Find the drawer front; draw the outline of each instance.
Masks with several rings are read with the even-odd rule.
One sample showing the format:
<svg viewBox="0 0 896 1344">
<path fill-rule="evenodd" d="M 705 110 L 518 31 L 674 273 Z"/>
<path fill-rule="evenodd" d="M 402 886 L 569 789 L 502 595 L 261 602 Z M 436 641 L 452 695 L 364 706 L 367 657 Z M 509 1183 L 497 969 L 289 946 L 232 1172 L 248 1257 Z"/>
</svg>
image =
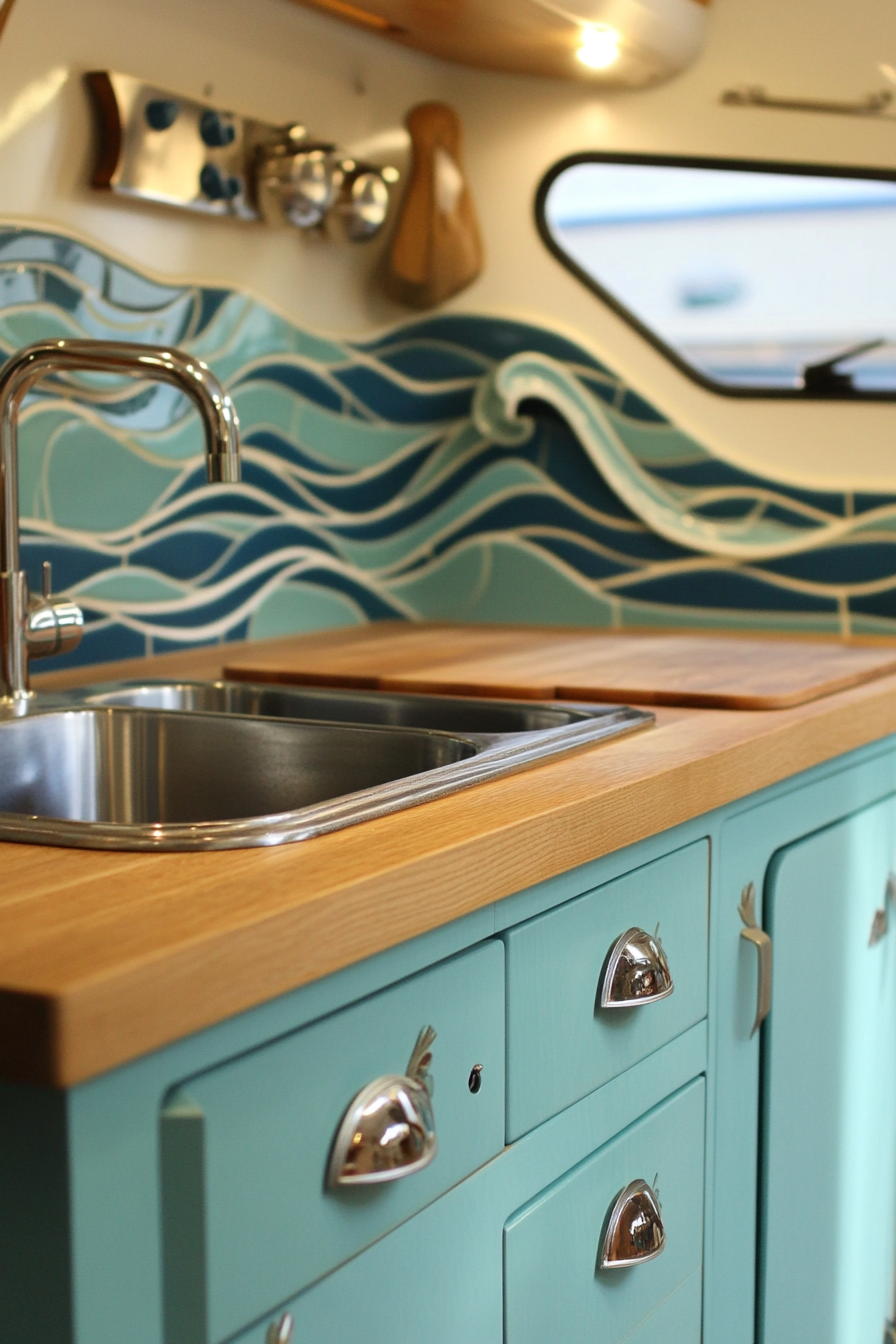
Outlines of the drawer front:
<svg viewBox="0 0 896 1344">
<path fill-rule="evenodd" d="M 502 1149 L 504 1129 L 504 946 L 495 940 L 308 1027 L 184 1083 L 161 1113 L 166 1344 L 203 1344 L 225 1338 L 344 1261 L 427 1204 Z M 332 1189 L 326 1181 L 333 1140 L 350 1103 L 365 1086 L 384 1075 L 405 1075 L 419 1031 L 429 1024 L 437 1031 L 430 1067 L 438 1151 L 428 1166 L 387 1183 Z M 471 1071 L 480 1064 L 478 1091 L 470 1088 Z"/>
<path fill-rule="evenodd" d="M 698 1271 L 683 1284 L 625 1340 L 624 1344 L 695 1344 L 702 1344 L 702 1272 Z"/>
<path fill-rule="evenodd" d="M 329 1344 L 504 1344 L 500 1218 L 486 1216 L 475 1175 L 348 1263 L 274 1311 L 240 1336 L 235 1344 Z"/>
<path fill-rule="evenodd" d="M 630 1067 L 706 1016 L 707 1007 L 709 844 L 703 839 L 507 932 L 508 1042 L 507 1114 L 508 1140 L 513 1140 Z M 636 926 L 652 935 L 657 925 L 674 986 L 671 994 L 657 1001 L 642 1001 L 636 1007 L 601 1008 L 599 998 L 605 964 L 611 948 L 626 931 Z"/>
<path fill-rule="evenodd" d="M 621 1344 L 684 1283 L 701 1270 L 702 1258 L 704 1122 L 705 1084 L 700 1078 L 678 1092 L 578 1166 L 511 1219 L 505 1230 L 505 1303 L 507 1344 L 543 1344 L 552 1339 L 566 1344 Z M 640 1178 L 658 1191 L 666 1237 L 665 1249 L 654 1259 L 625 1268 L 599 1268 L 608 1214 L 621 1191 Z"/>
</svg>

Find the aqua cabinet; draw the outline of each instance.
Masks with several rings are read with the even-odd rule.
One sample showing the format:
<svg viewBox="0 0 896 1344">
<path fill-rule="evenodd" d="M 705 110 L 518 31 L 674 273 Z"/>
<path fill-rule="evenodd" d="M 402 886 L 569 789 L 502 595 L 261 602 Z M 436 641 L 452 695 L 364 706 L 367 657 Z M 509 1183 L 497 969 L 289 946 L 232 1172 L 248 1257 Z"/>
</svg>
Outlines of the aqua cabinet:
<svg viewBox="0 0 896 1344">
<path fill-rule="evenodd" d="M 504 948 L 494 939 L 276 1041 L 180 1082 L 164 1101 L 159 1118 L 160 1136 L 166 1344 L 206 1344 L 227 1338 L 257 1316 L 355 1255 L 499 1153 L 504 1144 Z M 431 1082 L 438 1141 L 437 1160 L 402 1179 L 354 1188 L 327 1188 L 324 1180 L 334 1136 L 351 1099 L 378 1077 L 403 1074 L 420 1030 L 430 1026 L 435 1031 Z M 468 1083 L 475 1067 L 480 1086 L 472 1093 Z"/>
<path fill-rule="evenodd" d="M 800 1337 L 822 1344 L 883 1340 L 893 1322 L 896 1243 L 896 916 L 889 894 L 890 876 L 896 866 L 896 799 L 887 799 L 776 853 L 766 876 L 765 925 L 774 940 L 773 1010 L 768 1021 L 763 1048 L 762 1213 L 763 1240 L 760 1273 L 760 1331 L 767 1342 Z"/>
<path fill-rule="evenodd" d="M 896 862 L 896 778 L 892 751 L 887 746 L 838 762 L 725 815 L 719 831 L 714 903 L 710 1020 L 713 1025 L 709 1070 L 712 1086 L 706 1232 L 704 1334 L 707 1344 L 786 1344 L 797 1338 L 825 1344 L 880 1344 L 892 1319 L 896 1239 L 896 925 L 889 886 Z M 758 920 L 773 942 L 771 1009 L 759 1032 L 753 1030 L 760 993 L 758 950 L 744 933 L 743 897 L 752 886 Z"/>
<path fill-rule="evenodd" d="M 896 862 L 896 749 L 887 741 L 526 890 L 415 940 L 62 1093 L 0 1083 L 0 1344 L 275 1344 L 362 1340 L 369 1344 L 744 1344 L 879 1344 L 891 1304 L 896 1218 L 896 917 L 887 883 Z M 352 1099 L 373 1077 L 403 1073 L 422 1027 L 436 1028 L 429 1071 L 438 1144 L 432 1162 L 390 1184 L 338 1190 L 329 1183 L 334 1137 Z M 602 994 L 614 951 L 634 931 L 637 946 L 663 950 L 674 989 L 611 1009 Z M 630 1186 L 648 1187 L 664 1232 L 661 1248 L 655 1224 L 628 1268 L 603 1263 L 612 1212 Z M 754 944 L 743 937 L 743 891 L 753 884 L 756 916 L 774 943 L 771 1015 L 755 1033 L 759 965 Z"/>
<path fill-rule="evenodd" d="M 709 919 L 709 843 L 703 838 L 514 928 L 504 935 L 507 948 L 507 1135 L 511 1141 L 647 1056 L 707 1015 L 707 954 Z M 612 945 L 632 926 L 654 934 L 664 950 L 672 976 L 673 992 L 661 999 L 622 1009 L 602 1009 L 597 1000 L 604 965 Z"/>
<path fill-rule="evenodd" d="M 676 1336 L 676 1344 L 700 1344 L 705 1088 L 700 1078 L 665 1101 L 515 1214 L 505 1229 L 506 1344 L 545 1344 L 553 1338 L 567 1344 L 589 1344 L 597 1338 L 606 1344 L 621 1344 L 645 1321 L 661 1312 L 667 1301 L 687 1283 L 691 1314 Z M 662 1254 L 635 1266 L 603 1269 L 599 1264 L 607 1217 L 616 1196 L 639 1174 L 644 1172 L 660 1203 L 667 1242 Z"/>
</svg>

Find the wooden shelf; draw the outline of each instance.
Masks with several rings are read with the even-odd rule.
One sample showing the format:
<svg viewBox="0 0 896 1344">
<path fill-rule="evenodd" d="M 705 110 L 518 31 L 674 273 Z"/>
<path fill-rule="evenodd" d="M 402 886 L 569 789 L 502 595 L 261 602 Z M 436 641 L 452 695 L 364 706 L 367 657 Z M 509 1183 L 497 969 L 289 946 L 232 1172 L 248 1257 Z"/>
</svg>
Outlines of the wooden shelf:
<svg viewBox="0 0 896 1344">
<path fill-rule="evenodd" d="M 575 58 L 580 42 L 580 25 L 532 0 L 422 0 L 299 0 L 294 2 L 321 11 L 409 47 L 451 61 L 491 70 L 542 75 L 593 82 L 598 72 L 602 83 L 616 82 L 615 71 L 590 71 Z M 618 83 L 638 83 L 639 78 L 625 78 L 626 61 L 620 61 Z M 706 6 L 710 0 L 691 0 L 695 5 Z"/>
</svg>

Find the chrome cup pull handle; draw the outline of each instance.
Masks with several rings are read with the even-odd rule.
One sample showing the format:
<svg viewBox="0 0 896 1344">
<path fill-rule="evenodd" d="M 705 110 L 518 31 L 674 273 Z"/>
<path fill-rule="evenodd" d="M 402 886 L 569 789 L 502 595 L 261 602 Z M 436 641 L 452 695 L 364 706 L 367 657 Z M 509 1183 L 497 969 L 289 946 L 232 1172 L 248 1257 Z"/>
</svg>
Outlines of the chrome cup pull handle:
<svg viewBox="0 0 896 1344">
<path fill-rule="evenodd" d="M 599 991 L 599 1005 L 603 1010 L 635 1007 L 662 1000 L 672 994 L 674 985 L 666 955 L 659 937 L 659 925 L 652 936 L 638 927 L 630 928 L 618 938 L 609 951 L 602 973 Z"/>
<path fill-rule="evenodd" d="M 644 1180 L 634 1180 L 618 1194 L 610 1209 L 601 1246 L 599 1265 L 600 1269 L 618 1269 L 645 1263 L 658 1257 L 666 1246 L 666 1237 L 658 1198 L 654 1189 Z"/>
<path fill-rule="evenodd" d="M 431 1092 L 433 1083 L 427 1070 L 432 1058 L 430 1048 L 437 1034 L 428 1026 L 418 1036 L 406 1074 L 381 1076 L 365 1086 L 352 1100 L 341 1121 L 332 1146 L 326 1181 L 328 1189 L 377 1184 L 402 1179 L 427 1166 L 436 1155 L 437 1143 Z"/>
</svg>

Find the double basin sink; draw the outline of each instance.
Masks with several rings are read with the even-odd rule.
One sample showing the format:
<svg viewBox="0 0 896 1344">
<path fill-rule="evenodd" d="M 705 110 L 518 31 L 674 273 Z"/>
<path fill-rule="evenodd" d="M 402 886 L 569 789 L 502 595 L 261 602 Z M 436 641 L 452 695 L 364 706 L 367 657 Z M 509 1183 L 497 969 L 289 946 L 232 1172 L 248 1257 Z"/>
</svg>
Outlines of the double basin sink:
<svg viewBox="0 0 896 1344">
<path fill-rule="evenodd" d="M 203 850 L 276 844 L 308 838 L 443 796 L 654 722 L 651 713 L 621 706 L 548 704 L 342 690 L 325 690 L 227 682 L 150 682 L 101 685 L 75 692 L 39 695 L 20 713 L 0 717 L 0 840 L 117 850 Z"/>
</svg>

